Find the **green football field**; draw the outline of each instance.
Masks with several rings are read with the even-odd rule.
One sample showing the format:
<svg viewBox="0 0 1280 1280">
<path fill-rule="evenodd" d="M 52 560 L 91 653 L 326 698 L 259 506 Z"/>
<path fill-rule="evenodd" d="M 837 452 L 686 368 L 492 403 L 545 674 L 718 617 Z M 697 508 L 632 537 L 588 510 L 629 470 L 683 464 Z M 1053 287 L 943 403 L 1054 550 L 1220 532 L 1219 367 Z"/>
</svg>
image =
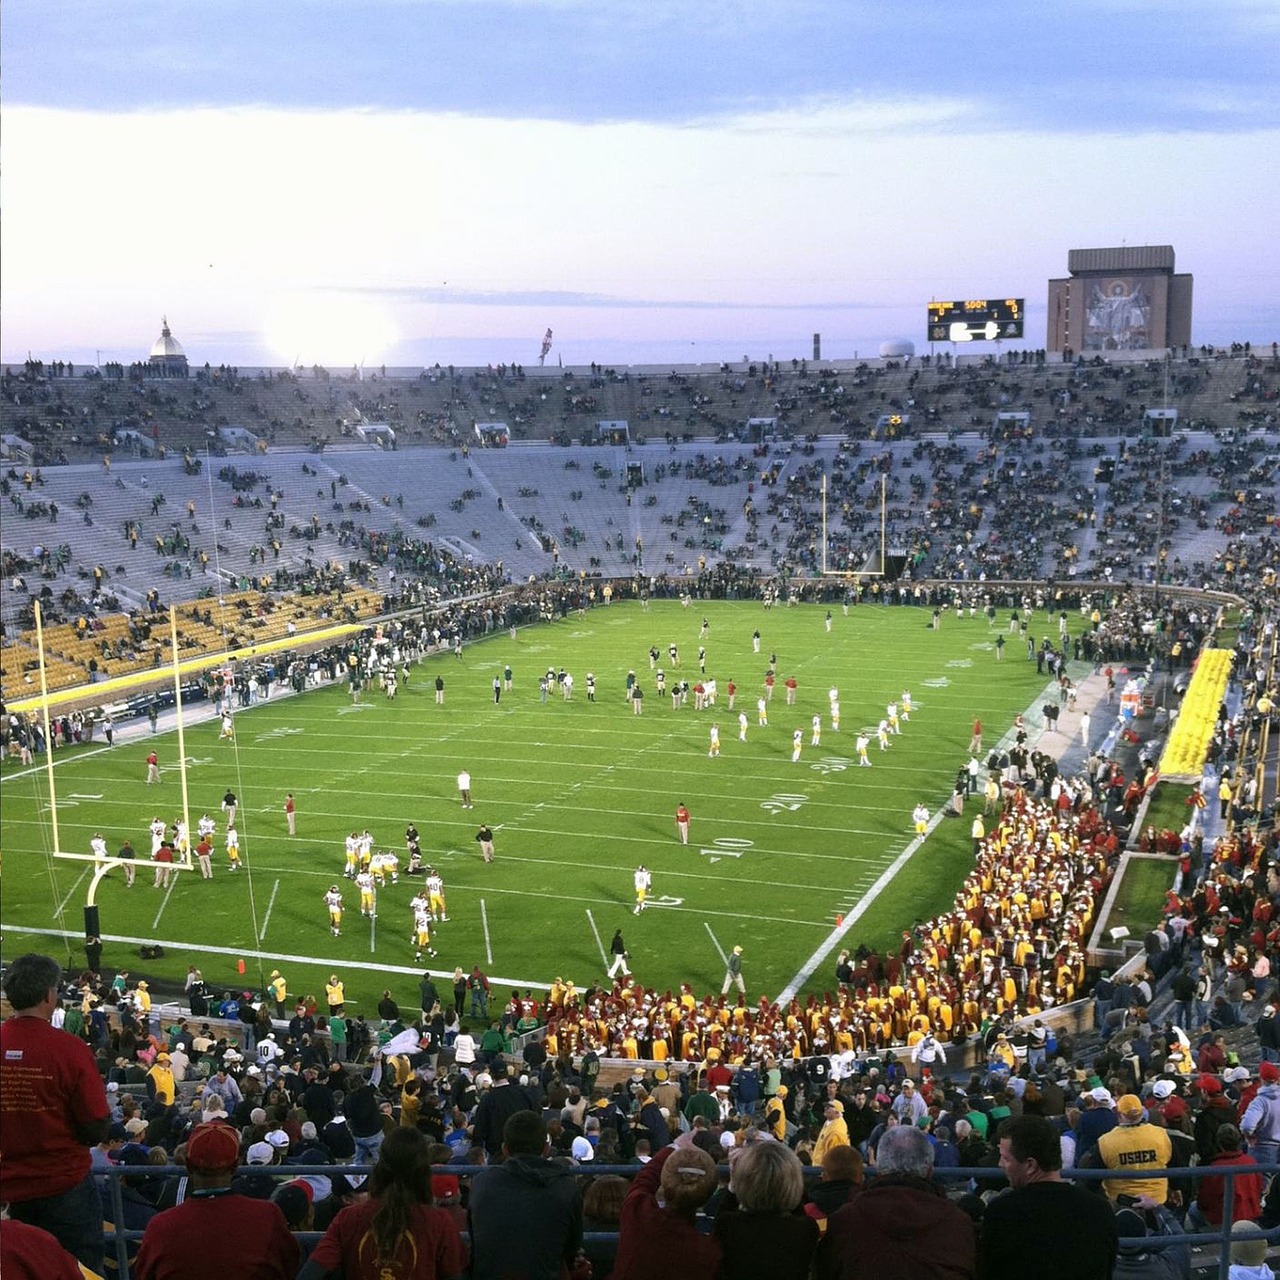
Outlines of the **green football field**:
<svg viewBox="0 0 1280 1280">
<path fill-rule="evenodd" d="M 894 945 L 911 923 L 948 906 L 970 860 L 968 821 L 943 821 L 908 858 L 915 803 L 942 808 L 979 715 L 990 746 L 1046 689 L 1016 636 L 999 664 L 986 620 L 946 614 L 937 633 L 923 609 L 858 606 L 826 626 L 823 606 L 765 609 L 757 603 L 654 603 L 646 613 L 630 602 L 486 640 L 417 665 L 395 702 L 369 691 L 358 705 L 339 687 L 261 704 L 237 714 L 235 744 L 220 741 L 215 721 L 187 727 L 186 754 L 192 825 L 205 809 L 215 817 L 228 786 L 240 796 L 244 872 L 228 874 L 220 820 L 212 881 L 175 873 L 171 892 L 152 888 L 147 827 L 153 817 L 177 818 L 181 796 L 175 732 L 60 752 L 55 769 L 61 849 L 85 854 L 100 829 L 113 852 L 127 833 L 144 859 L 132 890 L 114 870 L 98 888 L 105 966 L 178 979 L 193 962 L 213 986 L 258 985 L 276 966 L 293 994 L 322 993 L 323 978 L 340 971 L 357 1011 L 371 1012 L 384 987 L 414 1008 L 418 973 L 409 939 L 414 882 L 404 875 L 403 830 L 415 822 L 426 858 L 445 876 L 450 919 L 436 931 L 434 972 L 480 963 L 501 988 L 570 978 L 581 986 L 604 976 L 603 950 L 620 926 L 637 980 L 663 988 L 689 980 L 697 991 L 720 987 L 724 951 L 741 944 L 750 997 L 831 986 L 834 954 L 814 958 L 842 916 L 856 917 L 843 945 Z M 90 863 L 54 859 L 46 771 L 4 765 L 4 953 L 48 949 L 78 967 Z M 355 886 L 342 878 L 344 835 L 368 826 L 378 847 L 401 851 L 402 878 L 379 893 L 375 921 L 361 918 Z M 707 673 L 719 682 L 718 707 L 701 713 L 657 696 L 647 651 L 656 644 L 668 677 L 696 682 L 700 624 L 708 619 Z M 854 737 L 910 688 L 915 708 L 887 753 L 871 741 L 872 768 L 856 768 Z M 539 699 L 538 674 L 562 665 L 576 678 L 572 701 Z M 331 937 L 321 895 L 336 881 L 347 899 L 341 937 Z M 770 652 L 779 660 L 767 727 L 758 727 L 756 709 Z M 652 872 L 651 907 L 634 915 L 633 871 L 642 863 Z M 486 866 L 473 836 L 482 820 L 495 828 L 497 860 Z M 724 692 L 731 679 L 750 721 L 745 744 Z M 682 801 L 693 812 L 689 847 L 678 843 L 673 812 Z M 146 787 L 144 756 L 154 744 L 164 770 L 161 787 Z M 455 777 L 464 768 L 473 776 L 474 811 L 461 809 Z M 637 717 L 623 695 L 629 668 L 647 695 Z M 491 681 L 510 662 L 515 688 L 494 705 Z M 298 800 L 298 836 L 287 836 L 282 804 L 289 790 Z M 140 962 L 137 948 L 149 940 L 166 946 L 164 960 Z M 841 729 L 831 731 L 827 689 L 840 689 Z M 721 756 L 708 758 L 711 724 L 720 724 Z M 822 745 L 810 747 L 812 715 L 822 716 Z M 798 680 L 797 705 L 786 706 L 783 681 Z M 802 759 L 792 763 L 792 732 L 803 730 Z M 446 679 L 445 705 L 434 703 L 436 674 Z M 596 702 L 587 702 L 586 673 L 596 675 Z M 666 654 L 674 642 L 683 662 L 677 673 Z"/>
</svg>

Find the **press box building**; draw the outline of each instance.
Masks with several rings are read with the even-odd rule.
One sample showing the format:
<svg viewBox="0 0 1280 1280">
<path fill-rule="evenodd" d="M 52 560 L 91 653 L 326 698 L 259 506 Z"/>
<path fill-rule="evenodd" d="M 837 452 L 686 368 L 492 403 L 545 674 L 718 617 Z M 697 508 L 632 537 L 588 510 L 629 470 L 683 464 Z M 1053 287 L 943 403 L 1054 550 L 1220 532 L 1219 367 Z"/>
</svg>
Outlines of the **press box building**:
<svg viewBox="0 0 1280 1280">
<path fill-rule="evenodd" d="M 1047 351 L 1073 354 L 1133 350 L 1155 350 L 1190 345 L 1193 276 L 1175 273 L 1175 254 L 1171 245 L 1075 249 L 1068 254 L 1068 277 L 1048 281 Z"/>
</svg>

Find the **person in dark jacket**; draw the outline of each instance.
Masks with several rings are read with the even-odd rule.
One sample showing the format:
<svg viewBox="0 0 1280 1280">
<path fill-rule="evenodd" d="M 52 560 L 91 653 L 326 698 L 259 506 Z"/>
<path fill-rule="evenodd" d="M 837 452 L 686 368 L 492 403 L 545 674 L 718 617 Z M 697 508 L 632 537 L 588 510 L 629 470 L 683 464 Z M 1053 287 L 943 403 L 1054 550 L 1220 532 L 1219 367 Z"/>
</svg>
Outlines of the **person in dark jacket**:
<svg viewBox="0 0 1280 1280">
<path fill-rule="evenodd" d="M 557 1280 L 565 1268 L 571 1268 L 582 1244 L 582 1203 L 573 1168 L 549 1160 L 546 1124 L 539 1113 L 521 1109 L 507 1118 L 502 1137 L 503 1162 L 485 1168 L 474 1177 L 468 1211 L 473 1280 L 504 1280 L 515 1275 L 525 1280 Z"/>
<path fill-rule="evenodd" d="M 1057 1126 L 1045 1117 L 1023 1115 L 1006 1121 L 998 1129 L 999 1167 L 1006 1175 L 1011 1189 L 991 1199 L 983 1216 L 981 1232 L 982 1280 L 1110 1280 L 1116 1256 L 1116 1223 L 1106 1199 L 1062 1178 L 1062 1146 Z"/>
<path fill-rule="evenodd" d="M 858 1149 L 852 1146 L 838 1146 L 830 1149 L 823 1158 L 820 1180 L 807 1182 L 807 1201 L 804 1207 L 806 1214 L 823 1224 L 827 1218 L 845 1205 L 864 1186 L 864 1163 Z"/>
<path fill-rule="evenodd" d="M 643 1092 L 638 1099 L 639 1104 L 639 1112 L 633 1124 L 634 1136 L 647 1138 L 651 1151 L 659 1151 L 669 1143 L 671 1134 L 667 1119 L 662 1114 L 660 1107 L 652 1095 Z"/>
<path fill-rule="evenodd" d="M 1254 1024 L 1260 1047 L 1262 1061 L 1280 1062 L 1280 1022 L 1277 1018 L 1276 1007 L 1272 1004 L 1268 1004 L 1264 1007 L 1262 1016 Z"/>
<path fill-rule="evenodd" d="M 730 1190 L 714 1219 L 713 1234 L 722 1247 L 722 1259 L 718 1280 L 808 1280 L 812 1258 L 820 1236 L 818 1222 L 798 1209 L 804 1194 L 803 1167 L 794 1152 L 784 1144 L 766 1139 L 753 1141 L 739 1151 L 730 1168 Z"/>
<path fill-rule="evenodd" d="M 511 1082 L 506 1064 L 500 1059 L 493 1062 L 489 1068 L 494 1084 L 480 1096 L 474 1119 L 473 1132 L 474 1142 L 483 1146 L 491 1159 L 498 1156 L 505 1138 L 505 1124 L 515 1114 L 521 1112 L 540 1113 L 541 1109 L 523 1086 Z"/>
<path fill-rule="evenodd" d="M 899 1125 L 885 1131 L 877 1148 L 877 1179 L 830 1217 L 826 1234 L 818 1250 L 815 1271 L 816 1280 L 871 1280 L 891 1273 L 900 1280 L 969 1280 L 976 1276 L 977 1240 L 973 1220 L 950 1202 L 931 1181 L 933 1148 L 924 1133 L 912 1126 Z"/>
</svg>

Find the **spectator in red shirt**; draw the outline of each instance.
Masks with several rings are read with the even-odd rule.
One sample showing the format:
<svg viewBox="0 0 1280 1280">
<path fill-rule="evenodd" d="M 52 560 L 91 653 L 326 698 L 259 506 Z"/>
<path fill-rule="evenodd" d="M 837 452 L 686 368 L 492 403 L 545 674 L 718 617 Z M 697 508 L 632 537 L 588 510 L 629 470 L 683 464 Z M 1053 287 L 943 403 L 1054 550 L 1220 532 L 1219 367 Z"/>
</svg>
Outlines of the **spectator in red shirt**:
<svg viewBox="0 0 1280 1280">
<path fill-rule="evenodd" d="M 252 1257 L 253 1275 L 264 1280 L 292 1280 L 298 1270 L 300 1251 L 277 1204 L 231 1192 L 231 1180 L 240 1160 L 240 1140 L 236 1129 L 217 1121 L 196 1125 L 186 1143 L 186 1166 L 190 1175 L 190 1191 L 178 1206 L 155 1215 L 146 1226 L 135 1268 L 136 1280 L 217 1280 L 244 1273 L 247 1259 Z"/>
<path fill-rule="evenodd" d="M 1218 1128 L 1216 1136 L 1218 1152 L 1209 1162 L 1209 1166 L 1216 1169 L 1226 1167 L 1258 1169 L 1255 1173 L 1240 1173 L 1234 1178 L 1233 1223 L 1256 1220 L 1262 1211 L 1263 1176 L 1254 1159 L 1243 1151 L 1240 1130 L 1233 1124 L 1224 1124 Z M 1187 1230 L 1200 1231 L 1220 1227 L 1223 1223 L 1226 1177 L 1210 1175 L 1199 1180 L 1196 1200 L 1188 1207 Z"/>
<path fill-rule="evenodd" d="M 105 1262 L 101 1206 L 90 1172 L 90 1148 L 106 1139 L 110 1118 L 104 1084 L 87 1044 L 51 1025 L 63 972 L 57 962 L 44 954 L 30 953 L 15 958 L 4 980 L 4 990 L 15 1012 L 0 1028 L 0 1201 L 7 1201 L 12 1218 L 43 1228 L 88 1268 L 101 1274 Z"/>
</svg>

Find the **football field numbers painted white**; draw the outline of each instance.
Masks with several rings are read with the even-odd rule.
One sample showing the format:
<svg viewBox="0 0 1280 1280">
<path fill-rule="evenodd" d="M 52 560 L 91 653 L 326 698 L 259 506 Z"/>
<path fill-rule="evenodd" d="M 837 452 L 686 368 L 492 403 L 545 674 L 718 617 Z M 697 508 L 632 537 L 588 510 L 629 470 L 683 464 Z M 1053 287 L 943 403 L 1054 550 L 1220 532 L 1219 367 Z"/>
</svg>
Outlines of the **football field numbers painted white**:
<svg viewBox="0 0 1280 1280">
<path fill-rule="evenodd" d="M 963 669 L 973 667 L 972 659 L 965 658 L 961 659 L 952 659 L 945 663 L 946 668 L 954 668 Z"/>
<path fill-rule="evenodd" d="M 368 711 L 374 709 L 371 703 L 362 703 L 349 703 L 337 708 L 336 714 L 340 716 Z"/>
<path fill-rule="evenodd" d="M 254 742 L 262 742 L 285 738 L 302 734 L 305 730 L 301 727 L 280 726 L 272 730 L 255 736 Z"/>
<path fill-rule="evenodd" d="M 664 895 L 665 896 L 654 898 L 647 898 L 644 905 L 646 909 L 653 907 L 663 907 L 674 908 L 682 906 L 684 901 L 683 898 Z"/>
<path fill-rule="evenodd" d="M 806 794 L 779 793 L 760 803 L 760 807 L 766 811 L 775 815 L 782 812 L 797 812 L 809 798 Z"/>
<path fill-rule="evenodd" d="M 921 682 L 923 687 L 940 689 L 949 687 L 950 683 L 949 677 L 942 676 L 925 680 Z"/>
<path fill-rule="evenodd" d="M 850 758 L 828 756 L 810 765 L 810 769 L 824 775 L 843 771 L 852 766 L 853 762 Z"/>
<path fill-rule="evenodd" d="M 183 762 L 188 768 L 199 767 L 213 764 L 215 760 L 211 757 L 204 757 L 188 756 L 184 758 Z M 162 773 L 170 771 L 167 769 L 162 769 Z"/>
<path fill-rule="evenodd" d="M 711 865 L 717 862 L 722 858 L 740 859 L 747 850 L 753 847 L 754 842 L 746 839 L 729 837 L 720 837 L 712 841 L 713 847 L 701 847 L 699 851 L 700 855 L 708 858 Z"/>
</svg>

